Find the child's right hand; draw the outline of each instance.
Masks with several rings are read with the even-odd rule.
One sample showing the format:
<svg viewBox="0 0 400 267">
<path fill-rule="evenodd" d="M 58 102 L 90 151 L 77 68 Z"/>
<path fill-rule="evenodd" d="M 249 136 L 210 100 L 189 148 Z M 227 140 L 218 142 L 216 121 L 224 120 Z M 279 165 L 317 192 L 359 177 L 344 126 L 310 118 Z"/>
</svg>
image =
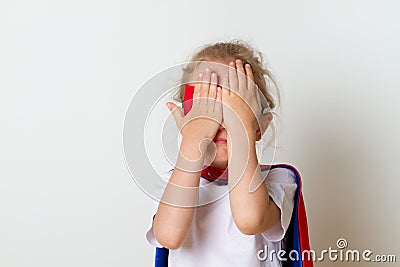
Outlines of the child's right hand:
<svg viewBox="0 0 400 267">
<path fill-rule="evenodd" d="M 188 139 L 198 143 L 206 139 L 210 142 L 213 140 L 217 132 L 222 121 L 222 90 L 219 86 L 217 89 L 217 77 L 216 73 L 211 73 L 210 69 L 207 68 L 205 74 L 200 73 L 198 77 L 200 82 L 196 82 L 194 90 L 192 108 L 185 116 L 182 108 L 171 102 L 166 103 L 167 107 L 169 108 L 184 139 L 188 140 Z"/>
</svg>

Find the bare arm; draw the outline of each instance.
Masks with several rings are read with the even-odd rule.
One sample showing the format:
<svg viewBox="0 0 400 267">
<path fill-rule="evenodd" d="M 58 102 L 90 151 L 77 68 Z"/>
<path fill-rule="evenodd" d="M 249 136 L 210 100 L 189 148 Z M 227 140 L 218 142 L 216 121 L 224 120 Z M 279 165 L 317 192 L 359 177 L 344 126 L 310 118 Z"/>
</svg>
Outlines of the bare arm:
<svg viewBox="0 0 400 267">
<path fill-rule="evenodd" d="M 200 176 L 208 146 L 213 139 L 217 131 L 222 120 L 222 112 L 221 101 L 222 93 L 217 88 L 217 78 L 215 74 L 211 75 L 210 69 L 206 69 L 205 75 L 201 74 L 197 77 L 206 83 L 196 83 L 194 91 L 192 108 L 188 114 L 184 116 L 183 110 L 172 103 L 168 104 L 183 137 L 178 158 L 176 165 L 164 192 L 153 222 L 153 228 L 155 236 L 159 243 L 168 248 L 172 249 L 176 249 L 180 247 L 186 236 L 193 219 L 194 209 L 197 205 L 198 199 L 198 191 Z"/>
<path fill-rule="evenodd" d="M 245 234 L 255 234 L 263 232 L 274 226 L 280 220 L 280 210 L 269 196 L 268 191 L 262 177 L 256 154 L 255 143 L 261 138 L 262 134 L 267 128 L 269 123 L 272 119 L 272 114 L 266 114 L 262 113 L 260 93 L 257 86 L 255 85 L 252 70 L 250 65 L 246 64 L 245 69 L 241 60 L 236 60 L 236 62 L 230 62 L 229 67 L 228 74 L 224 76 L 222 83 L 224 87 L 230 89 L 223 92 L 223 101 L 226 105 L 223 106 L 224 119 L 228 133 L 228 149 L 229 159 L 228 163 L 230 195 L 230 202 L 233 217 L 238 228 Z"/>
<path fill-rule="evenodd" d="M 252 235 L 264 232 L 274 226 L 280 220 L 280 210 L 269 196 L 268 191 L 263 179 L 256 154 L 255 143 L 255 139 L 250 138 L 248 146 L 245 142 L 233 142 L 234 146 L 229 151 L 229 156 L 231 160 L 228 164 L 229 171 L 229 175 L 230 197 L 231 208 L 233 217 L 240 231 L 245 234 Z M 228 140 L 231 144 L 227 147 L 231 148 L 232 142 Z"/>
<path fill-rule="evenodd" d="M 170 249 L 175 249 L 180 247 L 185 237 L 192 222 L 194 212 L 194 208 L 197 203 L 198 197 L 198 189 L 200 177 L 200 171 L 190 172 L 181 170 L 175 167 L 173 172 L 164 192 L 155 217 L 154 218 L 153 227 L 155 236 L 159 243 Z M 181 152 L 178 161 L 182 161 L 184 156 L 185 157 L 190 160 L 198 160 L 201 165 L 204 161 L 205 150 L 203 146 L 202 151 L 199 151 L 199 147 L 190 140 L 183 140 L 181 144 Z"/>
</svg>

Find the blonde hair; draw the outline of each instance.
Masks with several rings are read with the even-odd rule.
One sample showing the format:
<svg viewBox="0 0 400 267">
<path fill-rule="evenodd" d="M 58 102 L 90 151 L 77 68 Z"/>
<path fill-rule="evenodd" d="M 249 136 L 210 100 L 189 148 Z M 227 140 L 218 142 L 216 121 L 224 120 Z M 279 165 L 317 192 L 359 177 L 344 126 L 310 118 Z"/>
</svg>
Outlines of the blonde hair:
<svg viewBox="0 0 400 267">
<path fill-rule="evenodd" d="M 230 41 L 217 42 L 212 44 L 208 44 L 201 47 L 192 55 L 187 66 L 183 68 L 183 73 L 179 89 L 175 94 L 173 98 L 179 102 L 183 102 L 185 86 L 189 81 L 189 77 L 194 71 L 196 63 L 200 61 L 216 61 L 228 63 L 237 59 L 239 59 L 245 64 L 247 63 L 251 65 L 254 77 L 254 81 L 258 86 L 265 98 L 271 110 L 275 109 L 280 104 L 280 94 L 277 82 L 275 78 L 269 70 L 264 65 L 264 57 L 262 53 L 253 48 L 246 42 L 242 40 L 234 40 Z M 270 83 L 268 85 L 266 78 L 270 79 Z"/>
</svg>

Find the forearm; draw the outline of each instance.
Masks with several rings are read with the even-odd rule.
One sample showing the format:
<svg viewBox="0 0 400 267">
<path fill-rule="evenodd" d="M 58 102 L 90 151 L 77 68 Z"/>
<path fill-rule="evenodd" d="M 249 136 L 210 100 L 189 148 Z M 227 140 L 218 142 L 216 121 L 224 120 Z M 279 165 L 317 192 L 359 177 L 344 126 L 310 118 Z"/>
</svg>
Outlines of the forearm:
<svg viewBox="0 0 400 267">
<path fill-rule="evenodd" d="M 181 147 L 176 166 L 165 189 L 155 217 L 153 227 L 156 238 L 163 245 L 171 249 L 175 249 L 179 247 L 183 241 L 191 225 L 196 204 L 198 200 L 198 189 L 200 177 L 199 167 L 201 169 L 204 159 L 204 148 L 200 148 L 191 141 L 183 139 L 181 145 Z M 188 160 L 192 162 L 187 164 Z"/>
<path fill-rule="evenodd" d="M 241 231 L 247 234 L 254 234 L 266 231 L 271 227 L 279 220 L 280 212 L 279 208 L 274 203 L 269 196 L 267 188 L 263 180 L 256 153 L 255 136 L 249 132 L 249 135 L 245 137 L 233 134 L 228 140 L 229 156 L 230 162 L 228 163 L 229 173 L 230 201 L 233 218 Z M 243 141 L 246 137 L 249 142 Z"/>
</svg>

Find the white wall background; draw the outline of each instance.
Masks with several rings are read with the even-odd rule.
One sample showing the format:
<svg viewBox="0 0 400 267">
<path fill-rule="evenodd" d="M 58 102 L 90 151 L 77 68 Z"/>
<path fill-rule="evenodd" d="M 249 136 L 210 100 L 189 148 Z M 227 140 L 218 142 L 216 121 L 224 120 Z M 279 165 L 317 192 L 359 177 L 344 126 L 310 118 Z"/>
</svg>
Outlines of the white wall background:
<svg viewBox="0 0 400 267">
<path fill-rule="evenodd" d="M 151 221 L 150 200 L 134 183 L 125 166 L 122 149 L 122 125 L 125 111 L 134 93 L 147 78 L 164 68 L 184 61 L 193 50 L 204 43 L 233 38 L 243 38 L 264 52 L 283 90 L 283 124 L 277 161 L 291 163 L 298 167 L 303 176 L 312 247 L 318 251 L 335 245 L 337 239 L 344 236 L 352 249 L 370 249 L 377 253 L 400 255 L 399 174 L 400 96 L 399 89 L 400 51 L 400 20 L 398 14 L 400 4 L 396 1 L 201 1 L 189 3 L 182 1 L 53 1 L 10 1 L 0 0 L 0 266 L 152 266 L 154 250 L 146 242 L 144 235 Z M 326 261 L 316 266 L 364 266 L 363 263 L 334 263 Z M 395 266 L 388 264 L 379 264 L 375 266 Z"/>
</svg>

